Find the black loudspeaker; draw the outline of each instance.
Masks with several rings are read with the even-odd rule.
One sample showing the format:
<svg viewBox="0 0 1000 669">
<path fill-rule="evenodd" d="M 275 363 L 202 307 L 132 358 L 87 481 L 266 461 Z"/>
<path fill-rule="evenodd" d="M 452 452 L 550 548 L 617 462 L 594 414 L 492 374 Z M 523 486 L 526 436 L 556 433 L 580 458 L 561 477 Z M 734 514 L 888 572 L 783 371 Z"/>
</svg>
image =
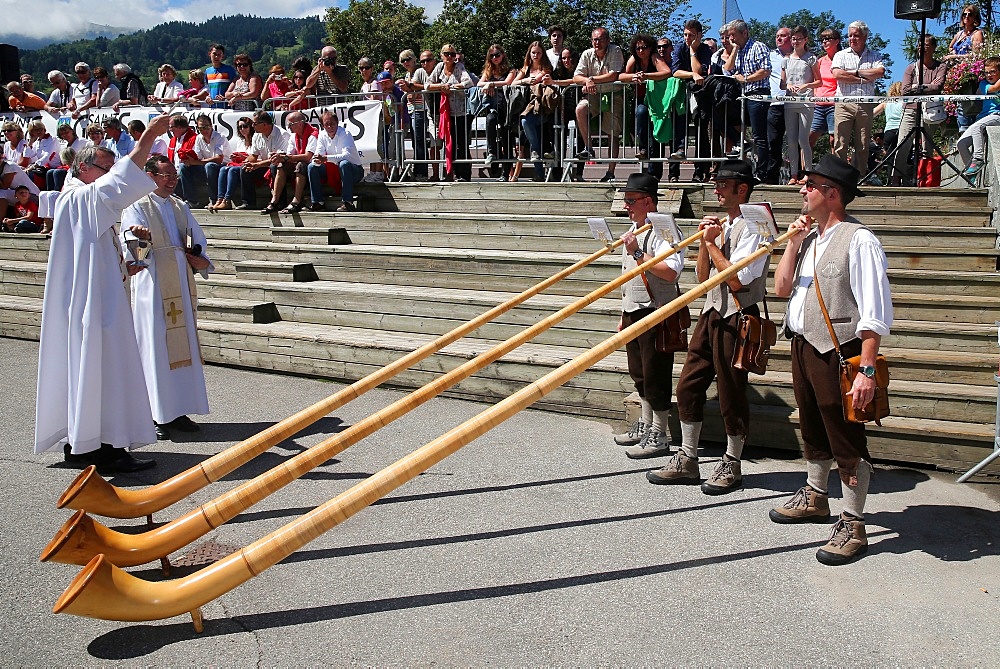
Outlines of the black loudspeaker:
<svg viewBox="0 0 1000 669">
<path fill-rule="evenodd" d="M 942 3 L 941 0 L 895 0 L 895 10 L 894 15 L 896 19 L 919 20 L 928 18 L 935 19 L 940 15 Z"/>
<path fill-rule="evenodd" d="M 6 84 L 7 82 L 19 80 L 20 73 L 20 68 L 19 51 L 17 47 L 9 44 L 0 44 L 0 85 Z"/>
</svg>

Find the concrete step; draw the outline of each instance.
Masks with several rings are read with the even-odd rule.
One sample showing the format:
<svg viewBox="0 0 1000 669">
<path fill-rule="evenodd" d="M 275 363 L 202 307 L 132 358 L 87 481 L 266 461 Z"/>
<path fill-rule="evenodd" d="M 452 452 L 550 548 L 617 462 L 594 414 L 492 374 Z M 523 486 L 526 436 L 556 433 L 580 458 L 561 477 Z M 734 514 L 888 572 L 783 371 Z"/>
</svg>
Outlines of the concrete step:
<svg viewBox="0 0 1000 669">
<path fill-rule="evenodd" d="M 449 211 L 487 213 L 512 213 L 524 210 L 524 203 L 530 202 L 533 209 L 553 215 L 610 215 L 614 189 L 605 184 L 569 184 L 520 182 L 512 184 L 501 184 L 494 182 L 472 182 L 465 183 L 380 184 L 368 183 L 359 184 L 356 190 L 360 208 L 366 211 Z"/>
<path fill-rule="evenodd" d="M 272 281 L 308 282 L 317 280 L 316 271 L 312 264 L 307 262 L 277 261 L 247 259 L 234 262 L 235 273 L 239 277 Z"/>
<path fill-rule="evenodd" d="M 0 294 L 10 296 L 16 296 L 34 298 L 41 298 L 44 291 L 45 278 L 47 262 L 16 261 L 0 260 Z"/>
<path fill-rule="evenodd" d="M 248 300 L 212 298 L 199 296 L 198 303 L 198 310 L 199 318 L 222 321 L 249 323 L 271 323 L 281 320 L 277 307 L 273 302 L 260 302 Z"/>
<path fill-rule="evenodd" d="M 937 231 L 946 230 L 950 234 L 955 227 L 989 227 L 992 210 L 984 201 L 979 205 L 967 205 L 960 207 L 942 207 L 939 203 L 931 201 L 907 205 L 903 207 L 886 205 L 876 201 L 872 202 L 865 198 L 859 198 L 850 204 L 847 209 L 848 213 L 866 225 L 908 225 L 913 228 L 927 227 Z M 789 223 L 801 214 L 802 201 L 800 197 L 797 201 L 779 202 L 772 202 L 772 208 L 780 229 L 785 229 Z M 705 202 L 704 212 L 715 214 L 724 210 L 715 202 Z"/>
<path fill-rule="evenodd" d="M 1 294 L 0 299 L 0 336 L 24 339 L 39 340 L 42 310 L 42 300 L 38 298 Z"/>
</svg>

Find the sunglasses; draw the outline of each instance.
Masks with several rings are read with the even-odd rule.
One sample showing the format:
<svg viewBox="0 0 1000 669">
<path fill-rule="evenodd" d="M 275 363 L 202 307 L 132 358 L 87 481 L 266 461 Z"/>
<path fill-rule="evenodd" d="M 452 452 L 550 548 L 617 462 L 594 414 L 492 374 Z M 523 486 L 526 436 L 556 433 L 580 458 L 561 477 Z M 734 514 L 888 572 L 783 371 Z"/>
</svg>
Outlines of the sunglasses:
<svg viewBox="0 0 1000 669">
<path fill-rule="evenodd" d="M 647 45 L 643 44 L 638 44 L 634 47 L 636 51 L 647 51 L 651 48 Z"/>
<path fill-rule="evenodd" d="M 495 58 L 499 58 L 503 57 L 504 54 L 500 53 L 492 53 L 488 55 L 491 59 Z"/>
<path fill-rule="evenodd" d="M 422 64 L 431 63 L 429 62 L 434 62 L 434 59 L 432 58 L 428 58 L 426 59 L 421 59 L 419 62 Z"/>
<path fill-rule="evenodd" d="M 408 57 L 403 59 L 399 62 L 404 63 L 410 62 L 414 59 L 412 57 Z"/>
<path fill-rule="evenodd" d="M 665 50 L 670 48 L 670 45 L 666 44 L 660 44 L 655 48 L 658 50 Z"/>
<path fill-rule="evenodd" d="M 839 39 L 831 36 L 827 36 L 829 37 L 823 37 L 822 36 L 821 41 L 825 42 L 828 41 L 833 41 Z"/>
<path fill-rule="evenodd" d="M 244 62 L 239 62 L 234 64 L 236 68 L 246 67 L 250 67 L 250 63 Z"/>
<path fill-rule="evenodd" d="M 359 66 L 359 71 L 367 71 L 372 69 L 372 66 Z"/>
<path fill-rule="evenodd" d="M 837 187 L 830 185 L 824 184 L 820 184 L 810 179 L 807 179 L 804 185 L 807 191 L 811 192 L 817 188 L 830 189 L 834 189 Z"/>
<path fill-rule="evenodd" d="M 458 55 L 457 52 L 445 52 L 441 54 L 443 55 L 441 56 L 448 57 L 455 57 Z"/>
<path fill-rule="evenodd" d="M 634 206 L 636 203 L 641 201 L 650 196 L 644 195 L 637 198 L 624 198 L 623 201 L 626 205 L 630 206 Z"/>
<path fill-rule="evenodd" d="M 238 124 L 238 129 L 245 129 L 252 128 L 253 124 L 251 123 L 242 123 Z"/>
<path fill-rule="evenodd" d="M 962 17 L 971 16 L 973 16 L 972 12 L 963 12 L 962 15 Z"/>
</svg>

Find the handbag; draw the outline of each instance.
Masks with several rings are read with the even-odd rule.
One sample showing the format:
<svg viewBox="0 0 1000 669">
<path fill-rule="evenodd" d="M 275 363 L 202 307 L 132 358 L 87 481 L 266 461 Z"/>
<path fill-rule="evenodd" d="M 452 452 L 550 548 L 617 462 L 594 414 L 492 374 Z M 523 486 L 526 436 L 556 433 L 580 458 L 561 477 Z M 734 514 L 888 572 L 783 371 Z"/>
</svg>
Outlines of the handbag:
<svg viewBox="0 0 1000 669">
<path fill-rule="evenodd" d="M 688 347 L 688 330 L 691 324 L 691 316 L 690 309 L 686 305 L 653 327 L 654 335 L 654 349 L 659 353 L 670 353 L 686 351 Z M 654 300 L 648 280 L 643 272 L 640 276 L 651 299 Z"/>
<path fill-rule="evenodd" d="M 816 240 L 813 244 L 814 266 L 814 283 L 819 304 L 840 362 L 840 389 L 845 421 L 857 423 L 875 422 L 876 425 L 881 426 L 881 419 L 890 415 L 888 395 L 889 375 L 888 363 L 883 355 L 877 354 L 875 362 L 875 391 L 873 399 L 863 410 L 854 407 L 853 398 L 850 394 L 854 380 L 861 366 L 861 355 L 845 359 L 841 353 L 840 346 L 821 292 L 816 268 Z"/>
<path fill-rule="evenodd" d="M 765 375 L 770 349 L 777 342 L 777 327 L 770 319 L 765 296 L 763 300 L 764 308 L 764 318 L 740 311 L 740 318 L 738 324 L 737 340 L 732 361 L 733 368 L 743 370 L 759 375 Z"/>
<path fill-rule="evenodd" d="M 943 122 L 947 118 L 947 114 L 944 102 L 939 100 L 927 101 L 922 102 L 922 116 L 925 123 L 935 124 Z"/>
</svg>

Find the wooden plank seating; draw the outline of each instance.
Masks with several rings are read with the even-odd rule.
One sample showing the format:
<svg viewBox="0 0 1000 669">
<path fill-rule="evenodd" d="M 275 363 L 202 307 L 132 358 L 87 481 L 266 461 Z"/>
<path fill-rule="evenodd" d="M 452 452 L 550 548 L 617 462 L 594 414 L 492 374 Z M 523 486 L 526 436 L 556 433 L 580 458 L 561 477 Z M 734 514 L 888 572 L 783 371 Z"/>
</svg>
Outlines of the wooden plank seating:
<svg viewBox="0 0 1000 669">
<path fill-rule="evenodd" d="M 253 212 L 194 212 L 208 235 L 217 273 L 199 283 L 201 340 L 206 361 L 354 381 L 572 263 L 597 248 L 586 227 L 586 216 L 605 216 L 616 234 L 626 230 L 627 220 L 617 216 L 621 194 L 603 184 L 359 184 L 361 212 L 322 212 L 262 217 Z M 992 375 L 998 355 L 994 322 L 1000 319 L 997 237 L 984 191 L 871 188 L 848 209 L 883 239 L 889 260 L 896 321 L 882 348 L 892 364 L 891 417 L 868 433 L 875 457 L 960 469 L 979 461 L 992 448 L 996 393 Z M 491 402 L 503 398 L 615 332 L 621 304 L 615 291 L 453 388 L 449 396 Z M 620 274 L 620 255 L 600 260 L 394 379 L 392 386 L 411 388 L 433 379 Z M 0 336 L 38 337 L 48 240 L 41 235 L 0 235 Z M 797 450 L 799 438 L 791 384 L 789 343 L 782 338 L 773 350 L 768 375 L 752 376 L 753 444 Z M 615 353 L 548 397 L 537 408 L 608 420 L 624 418 L 624 399 L 633 391 L 622 352 Z M 702 215 L 719 210 L 709 185 L 673 184 L 662 189 L 661 210 L 673 212 L 684 230 L 693 230 Z M 792 187 L 757 187 L 753 198 L 773 202 L 781 228 L 797 215 L 802 199 Z M 704 434 L 707 439 L 722 439 L 721 425 L 711 404 Z M 768 300 L 772 319 L 781 320 L 784 300 Z M 682 288 L 695 285 L 692 262 L 681 279 Z M 676 357 L 675 379 L 683 361 Z"/>
</svg>

